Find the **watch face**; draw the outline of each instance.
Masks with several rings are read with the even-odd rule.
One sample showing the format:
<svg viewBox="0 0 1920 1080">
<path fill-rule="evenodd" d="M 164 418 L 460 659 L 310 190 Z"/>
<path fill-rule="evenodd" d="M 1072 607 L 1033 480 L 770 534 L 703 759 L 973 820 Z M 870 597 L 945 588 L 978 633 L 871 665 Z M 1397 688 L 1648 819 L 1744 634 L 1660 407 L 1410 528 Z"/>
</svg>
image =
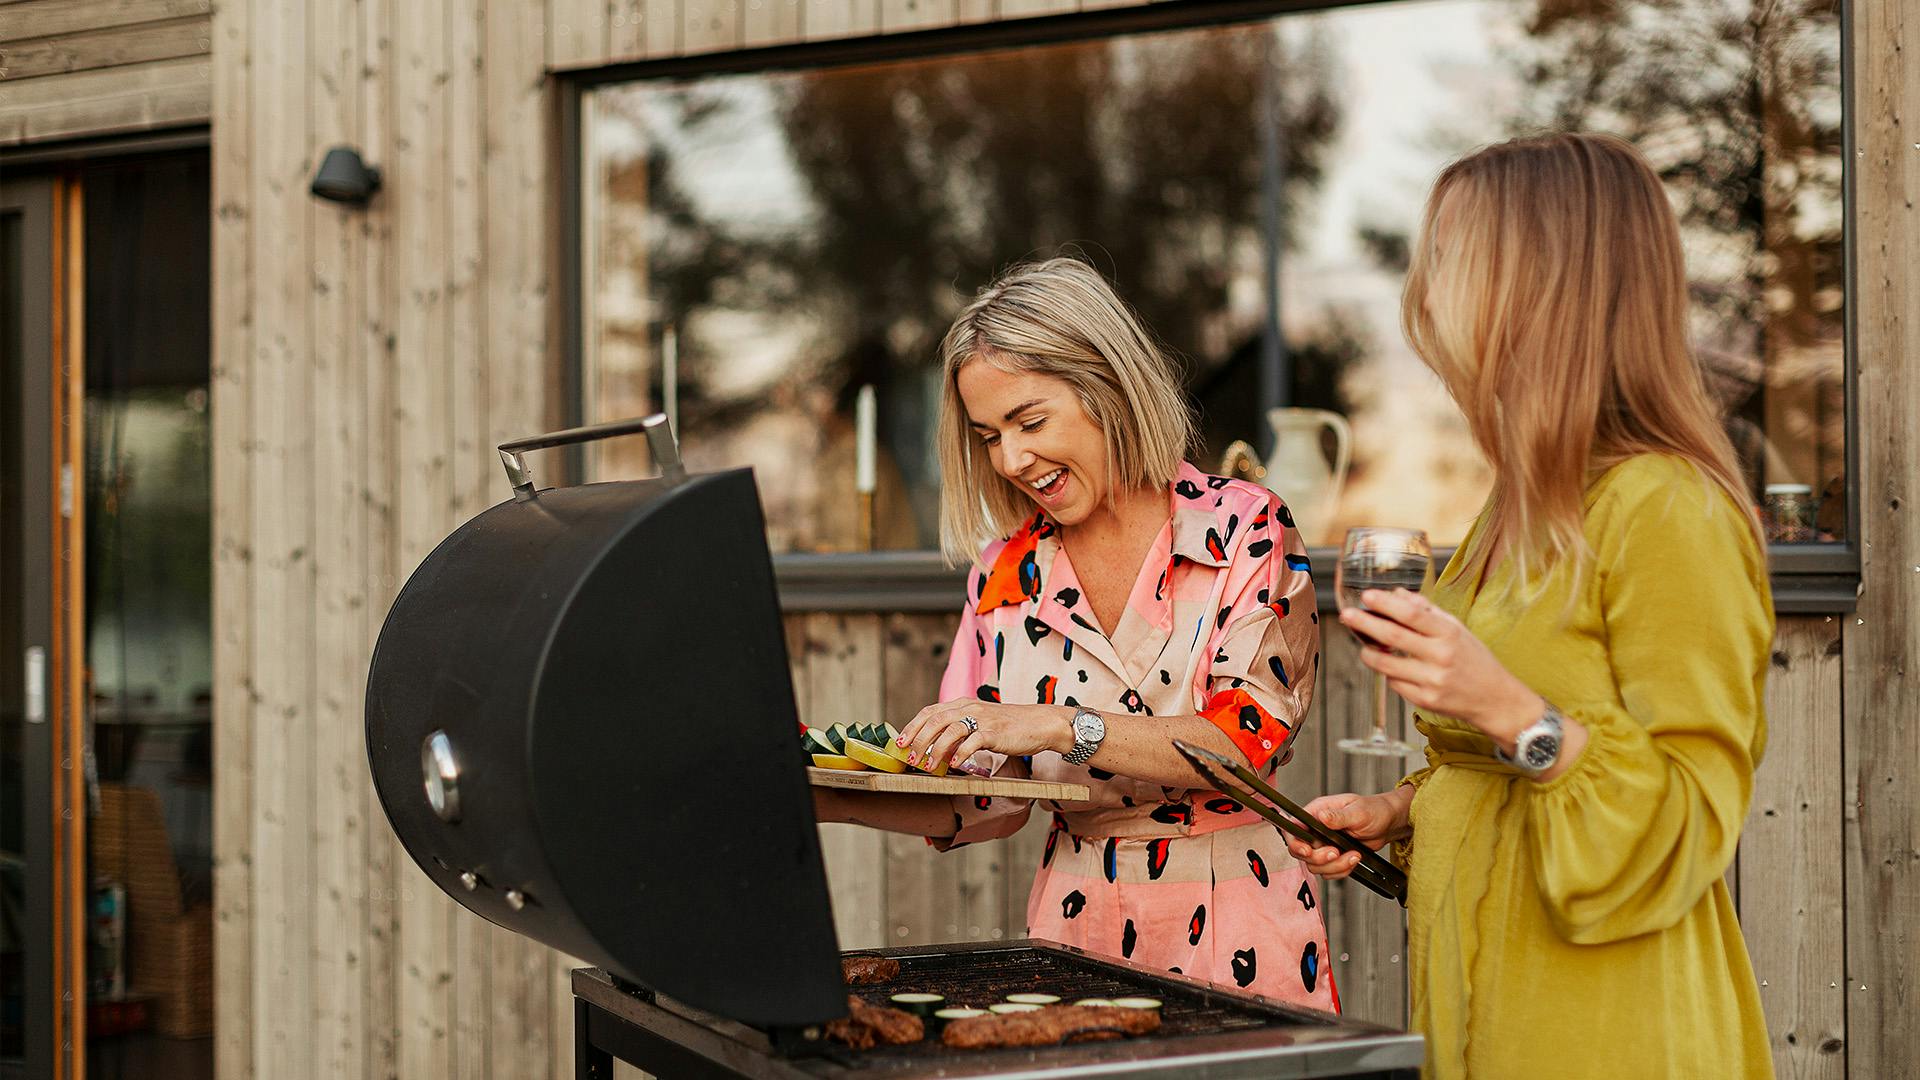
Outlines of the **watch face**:
<svg viewBox="0 0 1920 1080">
<path fill-rule="evenodd" d="M 1553 735 L 1542 735 L 1530 741 L 1524 751 L 1527 767 L 1537 770 L 1543 770 L 1552 764 L 1558 755 L 1560 740 Z"/>
<path fill-rule="evenodd" d="M 1090 712 L 1081 712 L 1074 717 L 1073 726 L 1076 739 L 1082 743 L 1100 741 L 1104 736 L 1104 720 L 1097 714 Z"/>
</svg>

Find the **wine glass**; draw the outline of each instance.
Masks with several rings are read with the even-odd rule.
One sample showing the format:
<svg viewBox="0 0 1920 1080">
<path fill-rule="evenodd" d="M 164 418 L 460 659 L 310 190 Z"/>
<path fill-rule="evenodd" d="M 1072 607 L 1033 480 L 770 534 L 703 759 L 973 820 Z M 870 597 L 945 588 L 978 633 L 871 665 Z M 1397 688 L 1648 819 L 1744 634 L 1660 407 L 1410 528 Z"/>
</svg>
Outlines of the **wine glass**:
<svg viewBox="0 0 1920 1080">
<path fill-rule="evenodd" d="M 1415 592 L 1424 591 L 1433 581 L 1431 548 L 1425 533 L 1419 530 L 1382 527 L 1359 527 L 1348 530 L 1335 573 L 1336 596 L 1340 609 L 1363 608 L 1361 593 L 1369 589 L 1389 590 L 1400 587 Z M 1339 739 L 1339 749 L 1354 754 L 1378 756 L 1402 756 L 1419 752 L 1419 748 L 1388 734 L 1386 727 L 1387 690 L 1385 677 L 1376 671 L 1372 675 L 1373 716 L 1371 733 L 1367 737 Z M 1355 630 L 1362 645 L 1384 646 Z"/>
</svg>

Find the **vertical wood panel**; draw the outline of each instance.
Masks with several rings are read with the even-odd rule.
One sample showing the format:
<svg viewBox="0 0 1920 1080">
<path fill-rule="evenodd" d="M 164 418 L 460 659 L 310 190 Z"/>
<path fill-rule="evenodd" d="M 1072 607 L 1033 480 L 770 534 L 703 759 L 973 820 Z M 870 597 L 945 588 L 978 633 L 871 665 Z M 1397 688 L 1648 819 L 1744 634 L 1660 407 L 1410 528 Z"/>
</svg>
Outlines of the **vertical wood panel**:
<svg viewBox="0 0 1920 1080">
<path fill-rule="evenodd" d="M 1777 1075 L 1783 1078 L 1841 1077 L 1845 1071 L 1844 917 L 1842 908 L 1840 780 L 1840 626 L 1836 619 L 1813 618 L 1781 620 L 1767 692 L 1769 746 L 1756 776 L 1754 797 L 1742 837 L 1739 868 L 1743 880 L 1741 922 L 1760 989 Z"/>
<path fill-rule="evenodd" d="M 313 876 L 309 860 L 313 778 L 306 733 L 312 724 L 313 508 L 309 299 L 312 225 L 309 201 L 295 197 L 310 176 L 309 82 L 283 77 L 255 85 L 253 259 L 256 280 L 254 357 L 259 425 L 254 434 L 261 484 L 254 490 L 252 531 L 261 568 L 253 593 L 259 708 L 253 733 L 253 775 L 260 779 L 254 803 L 255 938 L 259 965 L 251 990 L 255 1061 L 273 1060 L 277 1076 L 301 1080 L 313 1074 L 313 988 L 307 969 L 313 942 Z M 301 72 L 308 65 L 305 11 L 299 7 L 256 7 L 255 62 L 268 71 Z"/>
<path fill-rule="evenodd" d="M 401 576 L 409 574 L 451 528 L 454 493 L 449 457 L 454 424 L 450 388 L 455 360 L 450 354 L 447 300 L 449 236 L 448 83 L 451 77 L 446 29 L 450 3 L 445 0 L 413 0 L 393 6 L 392 159 L 387 190 L 394 230 L 391 246 L 392 330 L 397 344 L 393 407 L 397 477 L 395 512 L 397 566 Z M 394 859 L 398 922 L 395 965 L 400 1077 L 450 1077 L 453 1067 L 455 907 L 408 858 Z"/>
<path fill-rule="evenodd" d="M 1325 904 L 1338 935 L 1329 942 L 1336 961 L 1335 978 L 1345 1015 L 1398 1027 L 1405 1024 L 1407 1003 L 1404 912 L 1396 905 L 1346 880 L 1326 883 Z M 1321 691 L 1325 707 L 1327 791 L 1373 793 L 1390 789 L 1413 763 L 1394 758 L 1364 757 L 1343 752 L 1334 744 L 1340 738 L 1364 734 L 1371 726 L 1369 672 L 1359 663 L 1357 647 L 1351 636 L 1327 619 L 1322 646 Z M 1397 732 L 1400 727 L 1390 720 L 1390 727 Z"/>
<path fill-rule="evenodd" d="M 744 0 L 742 15 L 742 44 L 747 47 L 755 47 L 792 42 L 801 39 L 802 11 L 803 0 Z"/>
<path fill-rule="evenodd" d="M 1920 801 L 1914 794 L 1914 764 L 1920 761 L 1920 685 L 1916 685 L 1916 621 L 1920 619 L 1920 494 L 1915 484 L 1920 475 L 1920 375 L 1915 358 L 1920 352 L 1920 210 L 1920 15 L 1908 0 L 1860 0 L 1852 6 L 1853 118 L 1856 135 L 1856 293 L 1850 300 L 1857 327 L 1858 475 L 1851 479 L 1860 501 L 1863 585 L 1857 615 L 1845 624 L 1844 765 L 1847 1011 L 1849 1073 L 1857 1077 L 1912 1076 L 1920 1071 L 1920 1025 L 1913 1023 L 1912 1006 L 1920 990 Z"/>
<path fill-rule="evenodd" d="M 608 0 L 548 0 L 549 17 L 546 24 L 547 58 L 549 65 L 556 67 L 577 66 L 609 58 L 611 43 L 609 20 L 611 6 Z"/>
<path fill-rule="evenodd" d="M 806 0 L 803 10 L 802 29 L 806 40 L 824 40 L 874 33 L 879 27 L 878 0 Z"/>
<path fill-rule="evenodd" d="M 954 891 L 955 862 L 949 853 L 937 852 L 921 837 L 890 833 L 884 837 L 887 862 L 886 891 L 887 945 L 920 944 L 948 940 L 934 930 L 945 923 L 943 913 Z M 894 614 L 883 617 L 882 719 L 902 728 L 920 709 L 935 702 L 951 644 L 952 630 L 948 620 L 936 617 Z"/>
<path fill-rule="evenodd" d="M 741 42 L 741 0 L 681 0 L 681 45 L 684 52 L 690 54 L 737 49 Z"/>
<path fill-rule="evenodd" d="M 367 907 L 357 885 L 367 861 L 365 806 L 369 787 L 359 690 L 364 683 L 363 659 L 371 643 L 367 624 L 362 445 L 367 418 L 360 405 L 365 355 L 359 330 L 363 245 L 360 215 L 335 204 L 311 204 L 308 210 L 313 231 L 312 342 L 314 441 L 312 490 L 318 507 L 313 542 L 316 607 L 312 636 L 317 680 L 309 753 L 314 765 L 311 858 L 316 889 L 310 979 L 313 986 L 313 1068 L 318 1076 L 343 1079 L 364 1077 L 367 1018 L 362 960 Z M 308 8 L 309 66 L 312 71 L 314 145 L 360 144 L 359 21 Z"/>
<path fill-rule="evenodd" d="M 1077 9 L 1077 0 L 998 0 L 998 18 L 1009 19 L 1068 13 Z"/>
<path fill-rule="evenodd" d="M 214 859 L 215 1032 L 213 1062 L 220 1080 L 249 1080 L 252 1076 L 251 994 L 254 976 L 251 846 L 253 693 L 252 550 L 253 427 L 251 190 L 252 184 L 251 128 L 251 13 L 247 4 L 222 5 L 210 23 L 223 60 L 212 70 L 211 101 L 219 126 L 230 135 L 215 142 L 212 151 L 212 288 L 210 390 L 212 402 L 213 660 Z"/>
<path fill-rule="evenodd" d="M 865 614 L 820 614 L 804 618 L 810 724 L 823 727 L 836 723 L 876 723 L 882 718 L 881 671 L 883 656 L 880 616 Z M 836 929 L 842 948 L 867 948 L 885 944 L 886 849 L 882 836 L 873 830 L 842 824 L 820 826 L 822 847 L 831 893 Z"/>
<path fill-rule="evenodd" d="M 948 26 L 956 22 L 956 0 L 880 0 L 879 28 L 883 34 Z"/>
</svg>

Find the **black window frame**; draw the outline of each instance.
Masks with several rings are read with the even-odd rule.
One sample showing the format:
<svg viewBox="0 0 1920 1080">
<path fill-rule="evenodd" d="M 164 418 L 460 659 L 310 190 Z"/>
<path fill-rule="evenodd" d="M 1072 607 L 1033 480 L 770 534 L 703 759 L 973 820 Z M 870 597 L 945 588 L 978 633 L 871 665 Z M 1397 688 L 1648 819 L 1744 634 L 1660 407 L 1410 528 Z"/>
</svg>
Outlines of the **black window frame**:
<svg viewBox="0 0 1920 1080">
<path fill-rule="evenodd" d="M 568 427 L 584 423 L 583 245 L 584 241 L 582 98 L 608 84 L 717 75 L 762 74 L 896 61 L 1257 21 L 1277 16 L 1397 3 L 1402 0 L 1195 0 L 978 23 L 924 30 L 626 62 L 554 73 L 558 90 L 561 294 L 568 299 L 562 314 L 561 384 Z M 1842 240 L 1845 290 L 1843 374 L 1847 533 L 1844 543 L 1768 545 L 1768 562 L 1775 612 L 1782 614 L 1839 614 L 1855 610 L 1861 575 L 1858 406 L 1857 205 L 1855 151 L 1853 0 L 1841 0 L 1839 16 L 1842 129 Z M 773 559 L 784 611 L 953 611 L 963 595 L 964 568 L 948 568 L 935 551 L 885 551 L 868 553 L 782 554 Z M 1310 548 L 1321 607 L 1331 607 L 1333 547 Z M 583 460 L 576 446 L 564 465 L 570 476 L 581 476 Z"/>
</svg>

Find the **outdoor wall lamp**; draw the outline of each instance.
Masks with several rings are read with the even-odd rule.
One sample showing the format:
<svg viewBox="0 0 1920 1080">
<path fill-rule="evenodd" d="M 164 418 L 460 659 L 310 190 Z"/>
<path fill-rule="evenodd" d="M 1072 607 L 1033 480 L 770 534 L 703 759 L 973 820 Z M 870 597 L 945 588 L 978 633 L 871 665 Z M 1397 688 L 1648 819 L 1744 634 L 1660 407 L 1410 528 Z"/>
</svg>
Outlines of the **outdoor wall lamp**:
<svg viewBox="0 0 1920 1080">
<path fill-rule="evenodd" d="M 324 199 L 354 206 L 364 206 L 381 185 L 381 173 L 378 168 L 365 164 L 357 150 L 349 146 L 336 146 L 327 152 L 311 183 L 311 194 Z"/>
</svg>

